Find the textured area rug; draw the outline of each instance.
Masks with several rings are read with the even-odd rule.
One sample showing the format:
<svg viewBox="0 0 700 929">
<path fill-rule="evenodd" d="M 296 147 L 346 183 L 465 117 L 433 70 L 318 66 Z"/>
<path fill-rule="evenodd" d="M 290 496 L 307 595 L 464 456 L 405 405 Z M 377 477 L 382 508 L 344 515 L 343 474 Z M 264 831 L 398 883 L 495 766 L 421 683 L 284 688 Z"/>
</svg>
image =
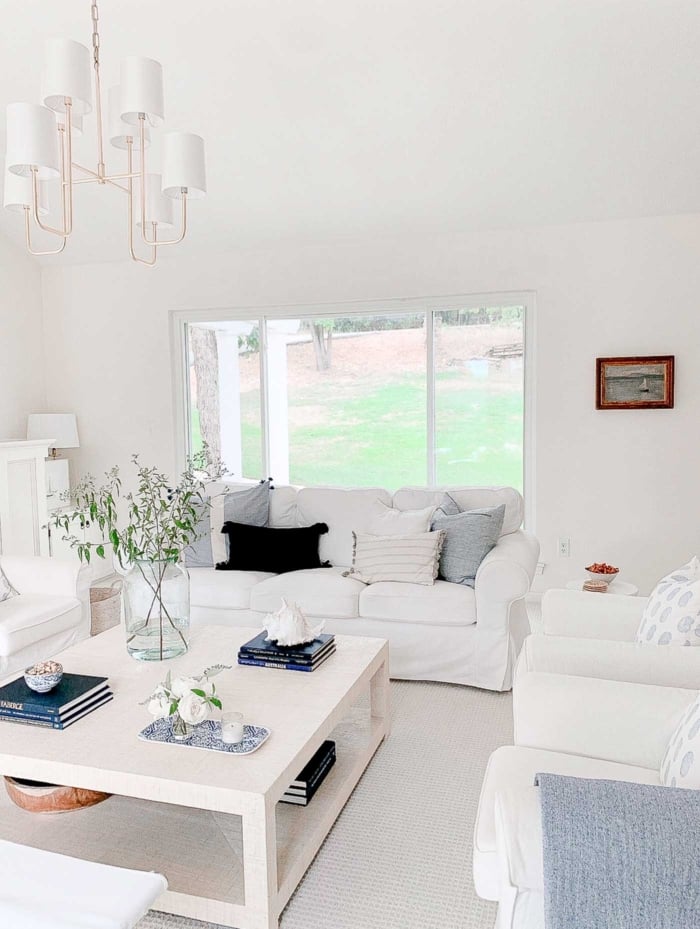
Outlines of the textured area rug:
<svg viewBox="0 0 700 929">
<path fill-rule="evenodd" d="M 471 873 L 472 834 L 482 778 L 489 755 L 499 745 L 512 743 L 511 694 L 497 694 L 454 685 L 414 682 L 392 682 L 392 735 L 380 748 L 282 915 L 280 929 L 493 929 L 496 905 L 479 899 L 474 892 Z M 212 925 L 153 911 L 138 924 L 138 929 L 212 929 Z"/>
</svg>

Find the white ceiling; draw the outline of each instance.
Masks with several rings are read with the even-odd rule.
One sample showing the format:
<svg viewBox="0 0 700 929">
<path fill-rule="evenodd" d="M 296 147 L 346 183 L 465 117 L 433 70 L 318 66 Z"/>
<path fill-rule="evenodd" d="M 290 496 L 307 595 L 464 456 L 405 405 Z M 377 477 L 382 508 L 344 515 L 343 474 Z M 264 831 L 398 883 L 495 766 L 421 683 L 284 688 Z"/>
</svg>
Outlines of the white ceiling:
<svg viewBox="0 0 700 929">
<path fill-rule="evenodd" d="M 299 244 L 349 237 L 428 234 L 485 227 L 581 221 L 700 211 L 700 4 L 695 0 L 205 0 L 102 0 L 100 5 L 104 86 L 117 82 L 119 58 L 130 53 L 159 58 L 165 73 L 166 127 L 199 131 L 207 143 L 209 197 L 193 204 L 188 254 L 289 241 Z M 60 34 L 90 44 L 90 0 L 0 0 L 2 18 L 0 104 L 38 98 L 43 36 Z M 60 262 L 82 262 L 125 257 L 125 198 L 115 190 L 85 186 L 77 191 L 76 232 Z M 22 241 L 18 216 L 1 211 L 0 230 Z M 109 170 L 123 170 L 122 153 L 110 148 Z M 92 163 L 94 148 L 81 141 L 80 159 Z"/>
</svg>

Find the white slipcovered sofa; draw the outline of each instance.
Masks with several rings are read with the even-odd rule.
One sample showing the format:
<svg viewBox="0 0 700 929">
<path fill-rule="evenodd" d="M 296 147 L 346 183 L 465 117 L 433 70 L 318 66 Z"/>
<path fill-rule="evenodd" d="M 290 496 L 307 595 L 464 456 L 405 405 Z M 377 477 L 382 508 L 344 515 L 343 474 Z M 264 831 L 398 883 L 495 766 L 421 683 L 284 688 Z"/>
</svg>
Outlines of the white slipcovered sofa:
<svg viewBox="0 0 700 929">
<path fill-rule="evenodd" d="M 320 558 L 331 562 L 332 567 L 273 575 L 260 572 L 218 571 L 211 568 L 190 568 L 192 622 L 258 627 L 266 613 L 279 609 L 283 598 L 296 602 L 309 618 L 326 620 L 326 632 L 382 637 L 389 640 L 392 677 L 460 683 L 495 690 L 509 690 L 517 653 L 529 629 L 524 598 L 530 587 L 540 549 L 535 537 L 521 529 L 524 502 L 516 489 L 504 487 L 403 488 L 392 495 L 384 489 L 277 486 L 271 493 L 269 526 L 290 528 L 326 522 L 330 532 L 320 538 Z M 447 489 L 463 511 L 506 504 L 502 536 L 478 569 L 475 588 L 439 580 L 432 586 L 390 582 L 367 585 L 343 574 L 352 564 L 353 530 L 366 533 L 382 507 L 410 510 L 439 505 Z"/>
<path fill-rule="evenodd" d="M 89 582 L 87 573 L 77 560 L 70 562 L 41 557 L 1 556 L 0 567 L 18 594 L 0 602 L 0 680 L 37 662 L 57 654 L 89 634 Z"/>
</svg>

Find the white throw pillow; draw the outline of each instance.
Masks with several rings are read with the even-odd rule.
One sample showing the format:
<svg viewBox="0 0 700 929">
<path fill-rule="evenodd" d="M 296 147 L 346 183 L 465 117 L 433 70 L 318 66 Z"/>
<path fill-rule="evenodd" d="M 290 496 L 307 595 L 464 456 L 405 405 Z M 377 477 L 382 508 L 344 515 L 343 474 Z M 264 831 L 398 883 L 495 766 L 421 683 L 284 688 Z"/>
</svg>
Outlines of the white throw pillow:
<svg viewBox="0 0 700 929">
<path fill-rule="evenodd" d="M 666 786 L 693 789 L 700 789 L 700 694 L 697 699 L 689 706 L 671 738 L 661 765 L 660 774 L 662 783 Z"/>
<path fill-rule="evenodd" d="M 18 592 L 15 589 L 0 567 L 0 602 L 3 602 L 17 595 Z"/>
<path fill-rule="evenodd" d="M 412 535 L 429 532 L 431 527 L 431 521 L 436 508 L 435 506 L 411 510 L 402 510 L 380 503 L 377 515 L 373 518 L 368 530 L 370 534 L 380 536 Z"/>
<path fill-rule="evenodd" d="M 689 563 L 664 577 L 654 589 L 646 604 L 637 634 L 637 642 L 645 644 L 660 645 L 691 645 L 700 646 L 700 561 L 695 556 Z"/>
<path fill-rule="evenodd" d="M 343 576 L 349 576 L 368 584 L 383 582 L 401 582 L 425 585 L 433 585 L 438 574 L 440 554 L 445 536 L 444 530 L 410 535 L 379 536 L 371 534 L 353 532 L 354 545 L 353 552 L 353 567 Z"/>
</svg>

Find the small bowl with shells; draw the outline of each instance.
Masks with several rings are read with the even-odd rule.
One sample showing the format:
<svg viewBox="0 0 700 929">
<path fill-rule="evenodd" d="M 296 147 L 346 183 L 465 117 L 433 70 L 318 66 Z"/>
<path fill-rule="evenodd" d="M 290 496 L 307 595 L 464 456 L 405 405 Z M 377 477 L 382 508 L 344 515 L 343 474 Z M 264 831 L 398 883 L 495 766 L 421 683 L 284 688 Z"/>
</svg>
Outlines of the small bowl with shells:
<svg viewBox="0 0 700 929">
<path fill-rule="evenodd" d="M 63 676 L 63 667 L 59 662 L 52 660 L 39 662 L 25 670 L 24 675 L 25 682 L 30 689 L 38 693 L 47 693 L 59 684 Z"/>
</svg>

